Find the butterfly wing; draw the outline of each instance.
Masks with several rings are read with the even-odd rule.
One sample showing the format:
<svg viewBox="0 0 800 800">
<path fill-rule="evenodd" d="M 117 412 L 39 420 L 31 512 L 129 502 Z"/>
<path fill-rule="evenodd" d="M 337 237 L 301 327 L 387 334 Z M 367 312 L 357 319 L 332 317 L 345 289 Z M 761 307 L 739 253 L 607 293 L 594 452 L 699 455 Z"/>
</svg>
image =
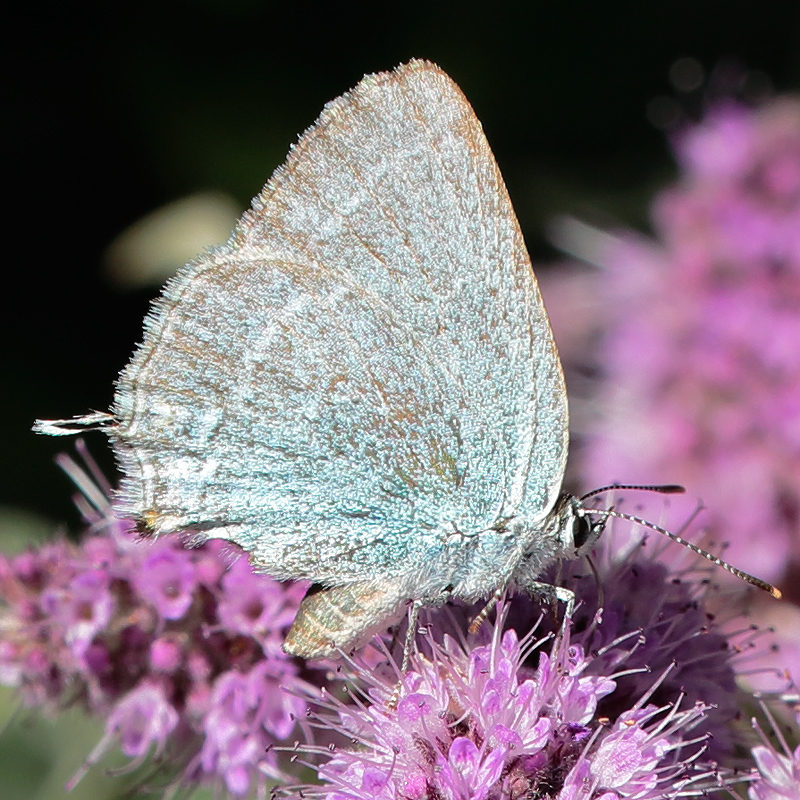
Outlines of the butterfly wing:
<svg viewBox="0 0 800 800">
<path fill-rule="evenodd" d="M 353 91 L 328 104 L 316 124 L 304 134 L 243 219 L 227 246 L 198 259 L 170 282 L 146 324 L 145 340 L 119 380 L 114 411 L 120 425 L 112 435 L 125 477 L 121 497 L 125 509 L 159 532 L 192 528 L 241 543 L 276 576 L 342 582 L 384 571 L 408 570 L 446 548 L 454 533 L 474 536 L 520 513 L 532 522 L 545 516 L 557 498 L 566 458 L 567 414 L 563 378 L 543 305 L 504 184 L 475 114 L 455 84 L 436 66 L 416 60 L 395 71 L 366 77 Z"/>
</svg>

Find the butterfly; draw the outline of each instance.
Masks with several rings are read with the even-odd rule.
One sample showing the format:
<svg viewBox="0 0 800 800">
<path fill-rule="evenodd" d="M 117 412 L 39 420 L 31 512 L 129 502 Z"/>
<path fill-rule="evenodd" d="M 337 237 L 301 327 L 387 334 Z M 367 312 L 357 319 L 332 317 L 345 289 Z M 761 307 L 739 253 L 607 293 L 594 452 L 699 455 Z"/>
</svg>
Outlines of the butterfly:
<svg viewBox="0 0 800 800">
<path fill-rule="evenodd" d="M 72 420 L 36 423 L 43 433 L 71 433 L 83 427 L 100 427 L 108 434 L 123 474 L 117 507 L 149 534 L 191 531 L 234 542 L 246 550 L 254 564 L 276 579 L 305 579 L 313 582 L 283 647 L 292 654 L 314 659 L 358 646 L 413 608 L 496 596 L 511 583 L 570 601 L 571 591 L 539 582 L 542 571 L 559 560 L 579 558 L 593 546 L 608 516 L 561 492 L 569 439 L 567 389 L 550 325 L 511 201 L 480 123 L 459 87 L 436 64 L 416 59 L 393 71 L 366 76 L 353 90 L 330 102 L 277 169 L 225 245 L 198 257 L 169 281 L 145 322 L 144 340 L 118 380 L 111 414 L 92 414 Z"/>
</svg>

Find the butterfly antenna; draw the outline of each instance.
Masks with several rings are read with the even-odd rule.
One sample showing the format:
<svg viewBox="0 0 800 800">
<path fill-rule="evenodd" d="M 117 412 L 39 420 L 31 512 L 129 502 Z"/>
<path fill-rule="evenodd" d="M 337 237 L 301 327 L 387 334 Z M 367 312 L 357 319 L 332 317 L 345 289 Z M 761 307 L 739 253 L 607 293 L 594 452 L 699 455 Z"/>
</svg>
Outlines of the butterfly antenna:
<svg viewBox="0 0 800 800">
<path fill-rule="evenodd" d="M 605 517 L 613 517 L 627 520 L 655 531 L 666 536 L 673 541 L 685 547 L 748 583 L 757 587 L 771 594 L 774 598 L 779 599 L 783 596 L 780 590 L 769 583 L 734 567 L 719 557 L 706 551 L 676 534 L 656 524 L 642 518 L 620 512 L 615 510 L 587 509 L 587 513 L 601 515 Z M 635 488 L 633 487 L 611 487 L 615 488 Z"/>
<path fill-rule="evenodd" d="M 686 491 L 684 487 L 676 484 L 656 485 L 640 485 L 612 484 L 594 490 L 584 495 L 580 498 L 581 502 L 605 492 L 617 490 L 628 490 L 649 491 L 664 494 L 674 494 L 683 493 Z"/>
</svg>

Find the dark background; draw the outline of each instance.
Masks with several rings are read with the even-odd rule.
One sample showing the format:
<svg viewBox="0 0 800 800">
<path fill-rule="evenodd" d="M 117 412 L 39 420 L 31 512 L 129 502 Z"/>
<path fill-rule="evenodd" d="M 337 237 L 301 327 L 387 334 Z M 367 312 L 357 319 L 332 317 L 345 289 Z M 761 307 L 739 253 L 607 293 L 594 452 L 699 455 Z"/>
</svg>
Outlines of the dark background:
<svg viewBox="0 0 800 800">
<path fill-rule="evenodd" d="M 554 259 L 543 237 L 544 222 L 555 212 L 595 215 L 645 228 L 647 198 L 674 173 L 663 134 L 648 121 L 646 110 L 654 97 L 671 94 L 668 70 L 678 57 L 693 56 L 708 70 L 732 58 L 767 75 L 778 92 L 800 88 L 800 4 L 795 0 L 759 3 L 731 0 L 520 3 L 501 2 L 284 3 L 203 1 L 36 5 L 5 30 L 10 59 L 5 78 L 7 90 L 11 213 L 5 235 L 0 367 L 2 443 L 0 502 L 77 524 L 68 483 L 51 461 L 57 452 L 71 448 L 70 440 L 35 437 L 29 430 L 34 417 L 64 417 L 110 406 L 114 380 L 141 335 L 141 322 L 154 291 L 123 293 L 104 281 L 100 267 L 102 253 L 112 239 L 138 217 L 169 201 L 200 189 L 225 189 L 245 207 L 324 103 L 353 86 L 364 73 L 388 69 L 414 56 L 435 60 L 459 82 L 482 121 L 506 179 L 535 262 Z M 88 444 L 108 470 L 112 464 L 103 435 L 91 434 Z"/>
</svg>

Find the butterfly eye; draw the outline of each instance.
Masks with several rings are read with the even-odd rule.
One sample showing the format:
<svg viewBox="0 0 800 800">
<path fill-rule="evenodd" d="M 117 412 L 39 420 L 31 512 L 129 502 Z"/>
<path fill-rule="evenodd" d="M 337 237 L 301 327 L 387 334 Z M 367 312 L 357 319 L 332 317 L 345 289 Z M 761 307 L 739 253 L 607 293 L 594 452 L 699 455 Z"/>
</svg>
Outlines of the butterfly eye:
<svg viewBox="0 0 800 800">
<path fill-rule="evenodd" d="M 581 514 L 573 516 L 572 525 L 572 529 L 573 543 L 576 551 L 580 551 L 589 539 L 592 533 L 592 526 L 588 517 Z"/>
<path fill-rule="evenodd" d="M 605 518 L 593 523 L 588 515 L 581 513 L 576 513 L 572 520 L 572 526 L 573 544 L 577 554 L 584 554 L 594 543 L 599 537 L 605 526 L 606 520 Z"/>
</svg>

